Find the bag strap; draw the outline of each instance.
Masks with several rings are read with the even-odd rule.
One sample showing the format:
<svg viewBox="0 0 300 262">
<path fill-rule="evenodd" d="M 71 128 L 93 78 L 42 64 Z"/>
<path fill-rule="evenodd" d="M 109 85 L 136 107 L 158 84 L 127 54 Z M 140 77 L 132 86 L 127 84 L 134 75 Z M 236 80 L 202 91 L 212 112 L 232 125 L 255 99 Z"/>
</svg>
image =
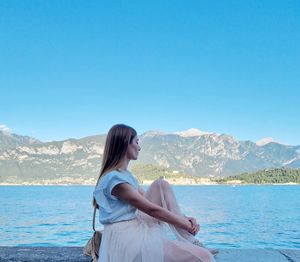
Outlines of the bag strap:
<svg viewBox="0 0 300 262">
<path fill-rule="evenodd" d="M 93 216 L 93 228 L 94 232 L 96 232 L 95 225 L 96 209 L 97 209 L 95 206 Z"/>
</svg>

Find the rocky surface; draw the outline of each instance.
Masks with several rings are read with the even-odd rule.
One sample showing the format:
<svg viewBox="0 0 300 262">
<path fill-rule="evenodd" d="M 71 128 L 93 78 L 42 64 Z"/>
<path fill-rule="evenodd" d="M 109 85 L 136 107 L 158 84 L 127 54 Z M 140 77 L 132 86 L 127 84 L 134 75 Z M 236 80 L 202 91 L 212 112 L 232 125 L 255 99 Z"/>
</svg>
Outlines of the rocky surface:
<svg viewBox="0 0 300 262">
<path fill-rule="evenodd" d="M 63 261 L 70 262 L 77 261 L 79 262 L 90 261 L 90 257 L 83 255 L 83 247 L 0 247 L 0 261 L 28 262 L 51 261 L 57 261 L 61 262 Z M 234 261 L 251 262 L 300 262 L 300 250 L 290 249 L 286 250 L 282 249 L 281 250 L 275 249 L 221 249 L 219 254 L 215 257 L 217 262 L 232 262 Z"/>
</svg>

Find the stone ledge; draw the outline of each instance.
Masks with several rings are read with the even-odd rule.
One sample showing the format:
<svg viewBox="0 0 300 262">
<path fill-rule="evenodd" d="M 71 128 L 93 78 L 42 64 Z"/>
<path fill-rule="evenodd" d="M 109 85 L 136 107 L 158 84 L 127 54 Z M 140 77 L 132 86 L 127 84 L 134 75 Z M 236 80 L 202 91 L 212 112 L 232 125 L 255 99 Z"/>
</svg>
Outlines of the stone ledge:
<svg viewBox="0 0 300 262">
<path fill-rule="evenodd" d="M 64 262 L 62 261 L 71 262 L 89 262 L 91 259 L 83 254 L 83 247 L 1 247 L 0 249 L 0 262 L 4 261 L 25 262 L 55 261 Z M 215 257 L 217 262 L 233 262 L 237 261 L 248 262 L 296 262 L 300 262 L 300 249 L 221 249 L 219 254 Z"/>
</svg>

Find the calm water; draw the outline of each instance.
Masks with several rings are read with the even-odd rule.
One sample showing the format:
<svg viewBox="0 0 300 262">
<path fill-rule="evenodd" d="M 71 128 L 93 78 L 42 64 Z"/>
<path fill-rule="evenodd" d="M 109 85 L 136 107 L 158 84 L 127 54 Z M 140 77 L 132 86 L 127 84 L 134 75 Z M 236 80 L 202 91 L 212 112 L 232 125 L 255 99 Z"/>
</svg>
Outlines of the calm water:
<svg viewBox="0 0 300 262">
<path fill-rule="evenodd" d="M 300 186 L 175 186 L 174 190 L 184 214 L 197 217 L 201 226 L 201 230 L 197 237 L 208 246 L 222 248 L 300 248 Z M 93 187 L 87 186 L 0 186 L 0 246 L 83 246 L 92 234 L 92 214 L 91 199 Z M 98 228 L 102 227 L 98 223 Z"/>
</svg>

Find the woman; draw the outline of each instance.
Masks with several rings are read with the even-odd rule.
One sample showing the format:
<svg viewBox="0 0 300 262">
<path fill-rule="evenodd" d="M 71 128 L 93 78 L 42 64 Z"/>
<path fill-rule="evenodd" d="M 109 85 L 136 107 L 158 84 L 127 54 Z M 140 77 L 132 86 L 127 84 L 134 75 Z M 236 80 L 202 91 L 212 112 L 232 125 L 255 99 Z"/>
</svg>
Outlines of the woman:
<svg viewBox="0 0 300 262">
<path fill-rule="evenodd" d="M 170 186 L 165 180 L 160 179 L 153 182 L 146 193 L 139 187 L 136 179 L 127 169 L 129 162 L 138 158 L 138 154 L 141 149 L 139 145 L 139 141 L 136 131 L 132 128 L 123 124 L 119 124 L 112 127 L 108 133 L 105 146 L 101 171 L 97 183 L 94 193 L 94 205 L 99 207 L 99 220 L 104 226 L 100 249 L 99 261 L 104 262 L 118 262 L 122 261 L 127 262 L 143 262 L 198 261 L 214 261 L 212 254 L 206 249 L 199 246 L 201 242 L 197 242 L 194 236 L 199 230 L 199 226 L 194 218 L 182 215 Z M 165 225 L 169 225 L 172 231 L 176 234 L 177 240 L 171 240 L 166 237 L 165 229 Z"/>
</svg>

